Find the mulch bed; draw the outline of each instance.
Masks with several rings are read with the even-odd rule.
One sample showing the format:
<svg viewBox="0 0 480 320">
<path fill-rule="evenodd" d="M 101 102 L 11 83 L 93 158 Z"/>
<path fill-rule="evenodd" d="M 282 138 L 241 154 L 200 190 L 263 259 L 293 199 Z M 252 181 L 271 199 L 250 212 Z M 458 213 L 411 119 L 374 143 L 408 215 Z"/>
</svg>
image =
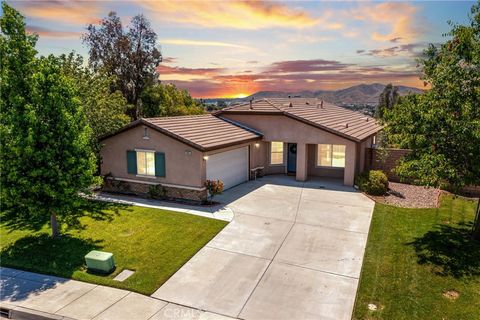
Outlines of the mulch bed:
<svg viewBox="0 0 480 320">
<path fill-rule="evenodd" d="M 385 196 L 369 196 L 374 200 L 381 203 L 408 208 L 436 208 L 439 204 L 439 198 L 442 191 L 439 189 L 425 187 L 393 182 L 389 182 L 389 190 Z"/>
</svg>

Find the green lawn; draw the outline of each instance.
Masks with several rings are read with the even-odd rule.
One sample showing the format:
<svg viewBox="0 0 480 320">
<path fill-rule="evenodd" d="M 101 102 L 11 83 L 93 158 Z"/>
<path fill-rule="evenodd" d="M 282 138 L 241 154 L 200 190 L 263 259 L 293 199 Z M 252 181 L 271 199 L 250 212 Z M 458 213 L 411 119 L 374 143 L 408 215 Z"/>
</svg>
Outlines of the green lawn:
<svg viewBox="0 0 480 320">
<path fill-rule="evenodd" d="M 0 225 L 0 257 L 1 265 L 36 272 L 55 275 L 98 284 L 122 288 L 150 295 L 224 227 L 227 223 L 222 221 L 176 212 L 133 206 L 123 206 L 114 209 L 102 210 L 102 217 L 99 212 L 81 219 L 85 227 L 68 231 L 55 241 L 48 236 L 50 231 L 47 226 L 37 232 L 16 230 L 12 231 L 4 225 Z M 84 257 L 92 248 L 114 253 L 117 268 L 113 274 L 104 276 L 87 273 L 85 269 Z M 135 274 L 122 283 L 111 279 L 125 268 L 135 270 Z"/>
<path fill-rule="evenodd" d="M 374 211 L 354 313 L 354 319 L 387 319 L 392 320 L 409 319 L 469 319 L 476 320 L 480 319 L 480 243 L 469 240 L 476 202 L 444 195 L 439 209 L 404 209 L 377 203 Z M 442 293 L 454 290 L 460 294 L 456 300 L 445 297 Z M 378 305 L 377 311 L 368 310 L 369 302 Z"/>
</svg>

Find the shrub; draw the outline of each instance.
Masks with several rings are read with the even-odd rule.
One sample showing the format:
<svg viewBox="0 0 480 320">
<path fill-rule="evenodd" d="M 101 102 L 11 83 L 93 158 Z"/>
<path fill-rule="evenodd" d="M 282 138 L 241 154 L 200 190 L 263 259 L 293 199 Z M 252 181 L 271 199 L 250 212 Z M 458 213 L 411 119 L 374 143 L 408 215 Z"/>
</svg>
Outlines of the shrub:
<svg viewBox="0 0 480 320">
<path fill-rule="evenodd" d="M 221 194 L 223 191 L 224 185 L 222 181 L 220 180 L 208 180 L 205 182 L 205 186 L 209 193 L 210 197 L 210 201 L 212 201 L 213 197 L 218 194 Z"/>
<path fill-rule="evenodd" d="M 383 195 L 387 192 L 388 188 L 388 179 L 386 175 L 382 171 L 378 170 L 367 171 L 362 173 L 357 176 L 355 180 L 355 184 L 359 187 L 360 190 L 370 195 L 374 195 L 378 196 Z"/>
</svg>

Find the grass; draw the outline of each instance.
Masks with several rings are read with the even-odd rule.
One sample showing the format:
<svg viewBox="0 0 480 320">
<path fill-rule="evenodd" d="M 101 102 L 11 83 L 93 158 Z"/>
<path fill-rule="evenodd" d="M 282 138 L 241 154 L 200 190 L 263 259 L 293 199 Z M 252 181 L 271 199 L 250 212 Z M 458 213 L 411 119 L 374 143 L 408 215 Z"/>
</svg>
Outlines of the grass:
<svg viewBox="0 0 480 320">
<path fill-rule="evenodd" d="M 87 282 L 126 289 L 144 294 L 151 294 L 159 287 L 225 226 L 227 222 L 177 212 L 134 206 L 123 206 L 114 210 L 108 210 L 104 212 L 109 218 L 100 219 L 87 215 L 81 218 L 84 228 L 73 229 L 65 233 L 58 239 L 52 240 L 49 235 L 50 231 L 47 226 L 36 232 L 12 229 L 4 224 L 0 225 L 0 257 L 1 265 L 40 273 L 55 275 Z M 92 249 L 104 250 L 113 253 L 117 267 L 114 273 L 107 276 L 87 273 L 83 257 Z M 124 269 L 136 270 L 135 274 L 123 282 L 112 281 L 114 277 Z"/>
<path fill-rule="evenodd" d="M 476 320 L 480 319 L 480 243 L 469 239 L 476 206 L 476 202 L 470 200 L 444 195 L 441 200 L 441 206 L 437 209 L 406 209 L 380 204 L 376 204 L 373 216 L 353 318 L 358 319 L 449 319 Z M 458 298 L 454 299 L 445 296 L 447 292 L 459 293 Z M 368 303 L 377 305 L 377 311 L 368 310 Z"/>
</svg>

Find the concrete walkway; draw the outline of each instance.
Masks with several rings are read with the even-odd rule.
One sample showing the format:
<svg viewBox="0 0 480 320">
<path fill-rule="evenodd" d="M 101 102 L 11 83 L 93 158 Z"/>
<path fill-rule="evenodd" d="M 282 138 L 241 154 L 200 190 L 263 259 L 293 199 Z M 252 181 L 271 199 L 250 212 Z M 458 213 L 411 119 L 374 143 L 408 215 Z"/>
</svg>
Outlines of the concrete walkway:
<svg viewBox="0 0 480 320">
<path fill-rule="evenodd" d="M 145 199 L 137 197 L 124 195 L 117 195 L 106 193 L 97 193 L 92 198 L 96 200 L 103 201 L 146 207 L 167 210 L 176 211 L 225 221 L 231 221 L 233 218 L 233 211 L 229 208 L 222 204 L 213 206 L 198 206 L 190 205 L 168 201 L 164 201 L 151 199 Z"/>
<path fill-rule="evenodd" d="M 161 287 L 151 296 L 167 301 L 236 318 L 251 319 L 351 319 L 374 202 L 363 195 L 335 180 L 314 180 L 303 183 L 284 176 L 271 176 L 243 184 L 227 191 L 217 198 L 235 212 L 234 220 L 202 249 Z"/>
<path fill-rule="evenodd" d="M 71 280 L 52 276 L 48 276 L 9 268 L 0 267 L 0 288 L 1 307 L 12 310 L 13 319 L 65 319 L 88 320 L 92 319 L 99 320 L 139 320 L 194 319 L 228 320 L 230 318 L 178 305 L 128 291 Z"/>
</svg>

